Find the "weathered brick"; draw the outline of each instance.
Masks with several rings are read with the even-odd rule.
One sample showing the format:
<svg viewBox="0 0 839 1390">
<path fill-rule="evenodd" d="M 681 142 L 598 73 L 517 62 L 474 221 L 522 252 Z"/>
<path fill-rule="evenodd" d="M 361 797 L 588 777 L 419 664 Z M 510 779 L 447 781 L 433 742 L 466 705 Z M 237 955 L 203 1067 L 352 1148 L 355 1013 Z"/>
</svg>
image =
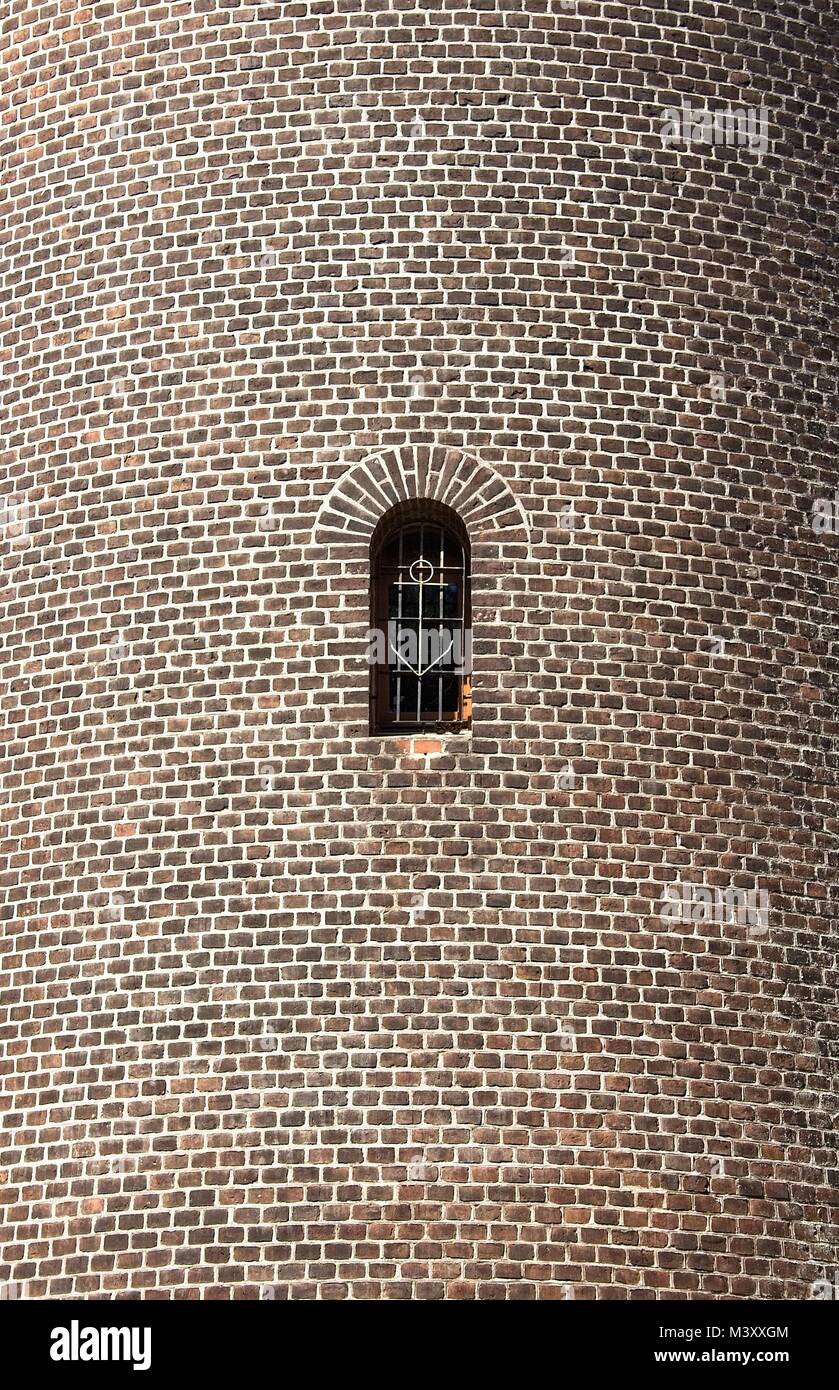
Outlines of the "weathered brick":
<svg viewBox="0 0 839 1390">
<path fill-rule="evenodd" d="M 0 1282 L 36 1297 L 496 1300 L 803 1297 L 836 1256 L 834 1048 L 836 985 L 839 476 L 836 465 L 835 193 L 829 160 L 837 95 L 825 6 L 636 8 L 561 0 L 391 8 L 366 0 L 182 9 L 153 4 L 104 17 L 35 0 L 3 21 L 0 565 L 3 979 L 0 1002 L 5 1230 Z M 391 501 L 432 497 L 453 507 L 470 533 L 475 665 L 471 732 L 370 736 L 366 655 L 371 534 Z M 665 111 L 682 103 L 769 112 L 766 149 L 664 142 Z M 770 898 L 766 927 L 721 916 L 719 894 L 761 887 Z M 678 882 L 711 894 L 711 914 L 684 921 L 661 914 L 666 890 Z"/>
</svg>

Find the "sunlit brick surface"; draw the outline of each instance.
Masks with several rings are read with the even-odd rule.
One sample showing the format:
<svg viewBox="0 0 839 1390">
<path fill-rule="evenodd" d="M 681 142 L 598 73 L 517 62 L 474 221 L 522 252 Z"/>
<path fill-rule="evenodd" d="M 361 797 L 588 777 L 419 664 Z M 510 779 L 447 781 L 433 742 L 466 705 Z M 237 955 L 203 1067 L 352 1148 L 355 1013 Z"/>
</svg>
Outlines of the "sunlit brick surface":
<svg viewBox="0 0 839 1390">
<path fill-rule="evenodd" d="M 288 4 L 58 5 L 7 8 L 0 30 L 2 98 L 0 244 L 0 593 L 3 1251 L 6 1296 L 333 1299 L 802 1298 L 836 1264 L 837 589 L 839 570 L 833 167 L 837 98 L 826 3 L 667 7 L 538 0 L 425 6 L 346 0 Z M 368 538 L 389 504 L 431 496 L 461 514 L 472 539 L 475 672 L 472 734 L 370 738 L 367 719 Z M 665 141 L 663 112 L 684 103 L 767 111 L 766 148 Z M 730 885 L 767 894 L 768 916 L 728 921 L 716 901 Z M 668 886 L 714 899 L 699 919 L 662 912 Z"/>
</svg>

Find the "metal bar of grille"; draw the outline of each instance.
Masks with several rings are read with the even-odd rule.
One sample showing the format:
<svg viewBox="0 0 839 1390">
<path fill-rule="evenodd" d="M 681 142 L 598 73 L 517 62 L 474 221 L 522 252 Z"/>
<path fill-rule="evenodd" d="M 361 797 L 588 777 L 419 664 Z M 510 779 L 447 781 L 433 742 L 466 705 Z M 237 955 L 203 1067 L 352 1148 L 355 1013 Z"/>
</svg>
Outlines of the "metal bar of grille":
<svg viewBox="0 0 839 1390">
<path fill-rule="evenodd" d="M 457 718 L 462 718 L 464 714 L 464 698 L 465 674 L 462 668 L 465 657 L 465 614 L 466 592 L 466 553 L 465 549 L 461 543 L 458 588 L 458 629 L 460 634 L 459 655 L 461 668 L 458 676 L 457 695 Z"/>
<path fill-rule="evenodd" d="M 445 544 L 444 533 L 441 526 L 439 536 L 439 572 L 440 582 L 438 592 L 438 652 L 442 650 L 442 638 L 443 630 L 442 621 L 444 612 L 445 576 L 444 564 L 445 560 L 444 548 Z M 437 682 L 438 702 L 438 718 L 442 723 L 443 713 L 443 678 L 442 669 L 438 666 Z"/>
<path fill-rule="evenodd" d="M 422 658 L 423 642 L 424 592 L 423 593 L 424 572 L 422 568 L 422 562 L 424 558 L 424 550 L 425 528 L 424 523 L 420 529 L 419 563 L 417 571 L 420 576 L 418 599 L 418 627 L 417 670 L 422 673 L 423 665 Z M 422 713 L 422 699 L 423 677 L 420 673 L 417 678 L 417 723 L 421 723 Z"/>
<path fill-rule="evenodd" d="M 397 617 L 396 626 L 397 652 L 400 648 L 403 592 L 402 584 L 403 549 L 404 527 L 399 532 L 397 600 Z M 397 660 L 396 667 L 396 707 L 395 716 L 397 724 L 401 718 L 401 692 L 402 680 L 401 669 Z M 388 682 L 391 674 L 388 670 Z"/>
</svg>

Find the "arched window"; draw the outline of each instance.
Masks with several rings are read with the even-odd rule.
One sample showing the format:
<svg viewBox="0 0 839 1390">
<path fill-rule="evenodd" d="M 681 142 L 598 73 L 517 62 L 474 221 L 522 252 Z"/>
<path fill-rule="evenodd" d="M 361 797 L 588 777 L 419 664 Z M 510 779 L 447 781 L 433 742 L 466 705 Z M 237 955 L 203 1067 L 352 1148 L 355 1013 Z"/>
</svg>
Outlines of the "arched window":
<svg viewBox="0 0 839 1390">
<path fill-rule="evenodd" d="M 468 538 L 462 523 L 452 509 L 430 502 L 409 502 L 396 506 L 381 520 L 371 541 L 371 732 L 468 728 L 471 720 L 470 560 Z"/>
</svg>

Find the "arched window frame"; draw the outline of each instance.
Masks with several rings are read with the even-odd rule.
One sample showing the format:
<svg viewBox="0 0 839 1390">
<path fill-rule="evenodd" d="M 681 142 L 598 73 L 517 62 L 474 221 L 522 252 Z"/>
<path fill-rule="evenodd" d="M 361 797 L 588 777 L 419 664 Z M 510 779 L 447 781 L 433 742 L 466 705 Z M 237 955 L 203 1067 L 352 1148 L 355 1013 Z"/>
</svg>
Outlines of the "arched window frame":
<svg viewBox="0 0 839 1390">
<path fill-rule="evenodd" d="M 370 684 L 370 733 L 456 732 L 471 728 L 472 707 L 471 674 L 471 553 L 468 534 L 460 517 L 449 507 L 430 501 L 411 501 L 396 505 L 379 522 L 370 543 L 370 625 L 375 638 Z M 412 640 L 420 657 L 419 665 L 406 665 L 405 648 L 410 656 Z M 421 542 L 419 559 L 413 556 L 417 532 Z M 451 585 L 457 583 L 457 598 L 452 602 Z M 424 632 L 430 649 L 424 652 Z M 442 653 L 443 660 L 433 660 L 435 653 Z M 422 673 L 422 681 L 414 678 L 416 671 Z M 427 611 L 431 602 L 436 612 Z"/>
</svg>

